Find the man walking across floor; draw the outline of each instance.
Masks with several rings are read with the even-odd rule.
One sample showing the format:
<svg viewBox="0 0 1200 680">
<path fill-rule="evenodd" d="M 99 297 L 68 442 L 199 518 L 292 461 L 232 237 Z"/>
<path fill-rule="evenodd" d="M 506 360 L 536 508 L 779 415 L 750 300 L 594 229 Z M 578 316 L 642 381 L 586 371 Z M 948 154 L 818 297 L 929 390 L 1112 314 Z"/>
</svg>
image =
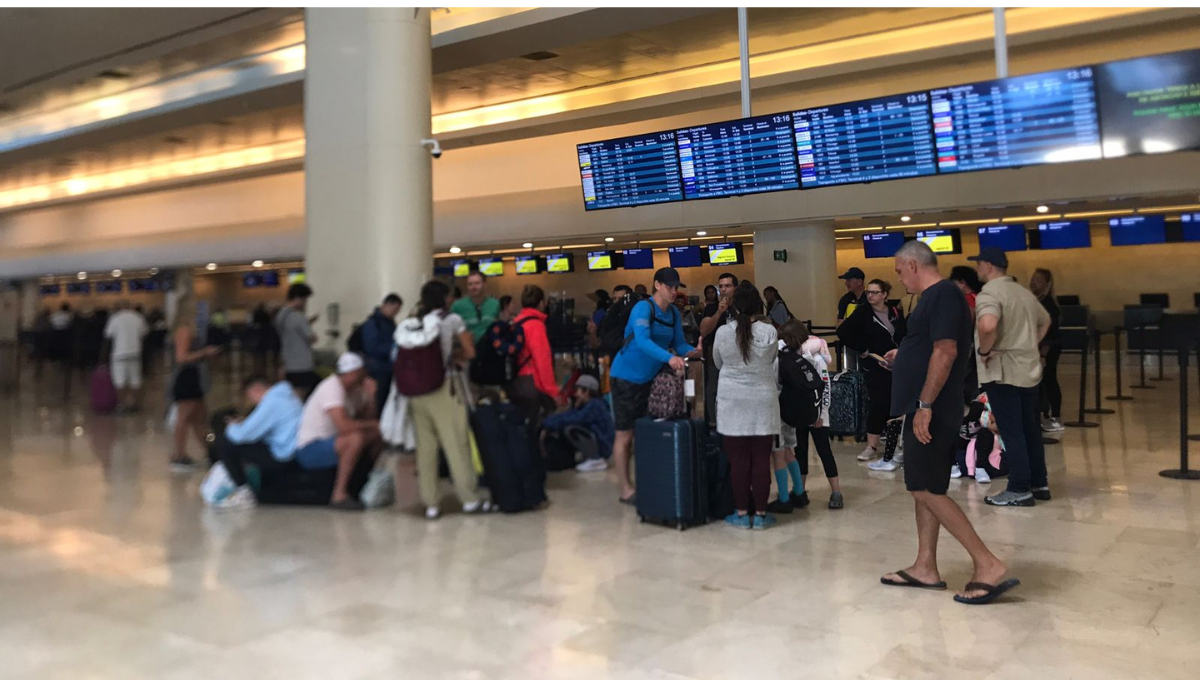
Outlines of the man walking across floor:
<svg viewBox="0 0 1200 680">
<path fill-rule="evenodd" d="M 135 411 L 140 407 L 140 397 L 142 385 L 142 356 L 143 340 L 149 331 L 148 325 L 141 314 L 132 309 L 128 301 L 121 301 L 116 304 L 117 310 L 107 321 L 103 333 L 111 348 L 111 373 L 114 387 L 118 390 L 121 411 L 127 413 Z"/>
<path fill-rule="evenodd" d="M 1007 490 L 986 498 L 986 504 L 998 506 L 1034 506 L 1036 500 L 1049 501 L 1051 497 L 1039 416 L 1039 384 L 1043 375 L 1039 344 L 1050 328 L 1050 316 L 1034 295 L 1007 274 L 1008 262 L 1005 252 L 990 246 L 968 260 L 976 261 L 976 269 L 984 285 L 976 300 L 976 325 L 977 367 L 981 389 L 985 392 L 1004 440 L 1009 473 Z"/>
<path fill-rule="evenodd" d="M 973 577 L 954 599 L 965 604 L 987 604 L 1020 584 L 1017 579 L 1006 579 L 1007 566 L 987 548 L 958 504 L 946 494 L 955 457 L 962 412 L 960 385 L 964 379 L 970 355 L 972 321 L 967 302 L 955 284 L 941 277 L 936 256 L 924 242 L 912 241 L 905 244 L 895 255 L 895 272 L 910 294 L 920 294 L 920 300 L 908 319 L 907 333 L 900 346 L 885 354 L 886 365 L 893 367 L 892 416 L 904 416 L 905 484 L 914 498 L 918 540 L 917 560 L 910 567 L 882 576 L 883 585 L 944 591 L 946 584 L 941 578 L 937 562 L 938 535 L 942 526 L 967 550 L 974 564 Z"/>
</svg>

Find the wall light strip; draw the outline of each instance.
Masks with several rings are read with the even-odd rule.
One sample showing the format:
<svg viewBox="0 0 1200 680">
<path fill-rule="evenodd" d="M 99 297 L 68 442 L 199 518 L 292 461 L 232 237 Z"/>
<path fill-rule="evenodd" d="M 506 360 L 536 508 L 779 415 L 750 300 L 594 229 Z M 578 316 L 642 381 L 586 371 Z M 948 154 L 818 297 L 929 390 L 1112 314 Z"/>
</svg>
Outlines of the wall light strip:
<svg viewBox="0 0 1200 680">
<path fill-rule="evenodd" d="M 1162 206 L 1149 208 L 1143 208 L 1139 209 L 1139 212 L 1144 213 L 1154 213 L 1180 211 L 1200 210 L 1200 204 L 1192 204 L 1190 205 Z"/>
<path fill-rule="evenodd" d="M 1009 223 L 1025 221 L 1044 220 L 1051 213 L 1044 213 L 1030 216 L 1012 217 L 1006 217 L 999 220 L 1000 222 Z"/>
<path fill-rule="evenodd" d="M 1133 210 L 1131 208 L 1126 210 L 1097 211 L 1091 212 L 1067 213 L 1062 215 L 1063 218 L 1068 219 L 1083 218 L 1132 214 Z"/>
<path fill-rule="evenodd" d="M 957 221 L 939 222 L 937 226 L 944 227 L 993 224 L 997 223 L 998 219 L 985 219 L 983 220 L 969 220 Z"/>
<path fill-rule="evenodd" d="M 860 232 L 883 231 L 885 227 L 862 227 L 858 228 L 842 228 L 833 230 L 836 233 L 849 233 Z"/>
<path fill-rule="evenodd" d="M 938 223 L 924 223 L 920 224 L 907 224 L 885 227 L 886 230 L 916 229 L 921 228 L 936 227 Z"/>
</svg>

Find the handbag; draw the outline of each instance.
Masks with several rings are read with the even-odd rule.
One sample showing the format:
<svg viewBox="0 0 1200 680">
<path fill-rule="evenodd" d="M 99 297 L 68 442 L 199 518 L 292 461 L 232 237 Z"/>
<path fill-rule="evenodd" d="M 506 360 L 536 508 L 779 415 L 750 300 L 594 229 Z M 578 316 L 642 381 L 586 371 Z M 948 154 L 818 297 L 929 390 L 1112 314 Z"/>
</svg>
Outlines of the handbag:
<svg viewBox="0 0 1200 680">
<path fill-rule="evenodd" d="M 207 506 L 214 506 L 235 491 L 235 485 L 223 462 L 217 462 L 208 471 L 200 485 L 200 495 Z"/>
<path fill-rule="evenodd" d="M 668 365 L 656 375 L 652 382 L 650 392 L 647 411 L 649 416 L 656 419 L 675 419 L 685 417 L 687 410 L 684 379 L 679 375 Z"/>
<path fill-rule="evenodd" d="M 392 505 L 395 501 L 395 480 L 391 471 L 386 469 L 376 469 L 370 473 L 368 479 L 361 492 L 359 498 L 366 508 L 377 508 Z"/>
</svg>

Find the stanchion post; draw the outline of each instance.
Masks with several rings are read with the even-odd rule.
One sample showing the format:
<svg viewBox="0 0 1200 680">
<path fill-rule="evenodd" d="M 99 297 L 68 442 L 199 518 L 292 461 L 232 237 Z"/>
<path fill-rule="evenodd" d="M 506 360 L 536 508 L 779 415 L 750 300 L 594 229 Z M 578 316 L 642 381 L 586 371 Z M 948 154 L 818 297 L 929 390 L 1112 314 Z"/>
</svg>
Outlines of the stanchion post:
<svg viewBox="0 0 1200 680">
<path fill-rule="evenodd" d="M 1180 467 L 1176 469 L 1163 470 L 1159 474 L 1164 477 L 1174 479 L 1200 480 L 1200 471 L 1189 469 L 1188 432 L 1188 390 L 1186 377 L 1190 350 L 1190 343 L 1182 343 L 1178 352 L 1180 372 L 1183 377 L 1180 381 L 1179 405 L 1180 421 Z"/>
<path fill-rule="evenodd" d="M 1158 360 L 1158 376 L 1150 378 L 1151 381 L 1161 382 L 1171 380 L 1164 376 L 1164 339 L 1161 324 L 1159 327 Z"/>
<path fill-rule="evenodd" d="M 1132 386 L 1132 389 L 1140 389 L 1142 390 L 1155 389 L 1154 386 L 1146 384 L 1145 366 L 1146 350 L 1146 324 L 1145 319 L 1139 319 L 1138 326 L 1140 345 L 1138 353 L 1139 361 L 1140 379 L 1139 384 Z"/>
<path fill-rule="evenodd" d="M 1100 349 L 1103 332 L 1097 328 L 1091 335 L 1095 342 L 1093 363 L 1094 371 L 1094 407 L 1086 410 L 1086 413 L 1102 415 L 1113 414 L 1116 412 L 1112 409 L 1104 408 L 1101 405 L 1101 364 Z"/>
<path fill-rule="evenodd" d="M 1085 340 L 1082 347 L 1078 410 L 1078 421 L 1064 423 L 1064 426 L 1076 428 L 1094 428 L 1099 427 L 1099 423 L 1089 422 L 1085 418 L 1088 364 L 1088 349 L 1090 344 L 1090 340 Z"/>
<path fill-rule="evenodd" d="M 1122 372 L 1121 335 L 1124 328 L 1119 326 L 1114 329 L 1115 350 L 1114 356 L 1116 383 L 1116 395 L 1106 397 L 1106 399 L 1113 401 L 1129 401 L 1133 400 L 1133 396 L 1123 395 L 1122 390 Z"/>
</svg>

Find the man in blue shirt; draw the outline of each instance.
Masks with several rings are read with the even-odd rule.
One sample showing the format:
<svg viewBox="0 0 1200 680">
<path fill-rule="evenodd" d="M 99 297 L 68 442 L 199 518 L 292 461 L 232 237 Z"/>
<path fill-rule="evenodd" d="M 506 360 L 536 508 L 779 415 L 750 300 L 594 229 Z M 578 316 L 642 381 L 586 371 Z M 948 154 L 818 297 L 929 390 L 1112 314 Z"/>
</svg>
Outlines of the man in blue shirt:
<svg viewBox="0 0 1200 680">
<path fill-rule="evenodd" d="M 368 375 L 375 380 L 377 385 L 376 400 L 376 413 L 381 413 L 388 397 L 392 383 L 392 352 L 396 328 L 395 317 L 399 314 L 403 303 L 399 295 L 391 293 L 365 322 L 361 328 L 362 352 L 366 365 Z"/>
<path fill-rule="evenodd" d="M 217 444 L 218 454 L 236 487 L 235 491 L 217 504 L 220 509 L 250 508 L 256 506 L 256 498 L 248 485 L 245 464 L 254 464 L 261 470 L 277 467 L 293 459 L 296 449 L 296 438 L 303 406 L 290 383 L 282 381 L 272 385 L 263 376 L 252 376 L 242 383 L 247 401 L 255 407 L 245 419 L 228 424 Z"/>
<path fill-rule="evenodd" d="M 578 472 L 602 471 L 607 469 L 608 460 L 611 456 L 614 438 L 614 423 L 607 405 L 599 396 L 599 382 L 594 376 L 584 375 L 576 380 L 573 408 L 547 417 L 543 422 L 543 440 L 546 446 L 570 447 L 569 453 L 580 452 L 585 459 L 576 466 Z"/>
</svg>

